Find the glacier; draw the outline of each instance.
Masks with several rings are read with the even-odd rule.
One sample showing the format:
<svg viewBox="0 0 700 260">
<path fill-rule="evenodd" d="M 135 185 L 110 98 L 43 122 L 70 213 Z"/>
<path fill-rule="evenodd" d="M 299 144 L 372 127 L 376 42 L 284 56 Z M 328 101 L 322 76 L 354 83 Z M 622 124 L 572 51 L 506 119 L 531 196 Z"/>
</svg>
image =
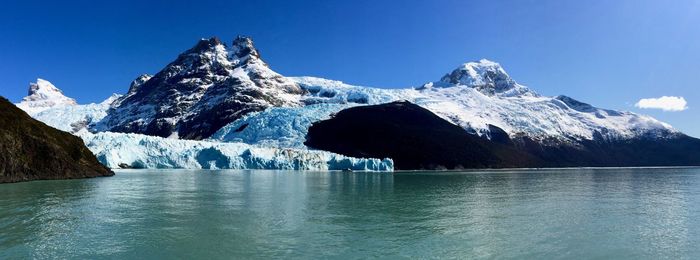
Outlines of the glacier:
<svg viewBox="0 0 700 260">
<path fill-rule="evenodd" d="M 337 170 L 381 171 L 393 171 L 393 161 L 389 159 L 378 159 L 354 158 L 323 151 L 294 149 L 283 149 L 257 146 L 241 143 L 220 143 L 204 141 L 184 140 L 179 140 L 136 134 L 104 132 L 95 134 L 85 133 L 80 135 L 89 149 L 93 152 L 101 163 L 111 168 L 175 168 L 198 169 L 271 169 L 294 170 L 312 170 L 316 171 Z"/>
<path fill-rule="evenodd" d="M 38 120 L 41 121 L 50 126 L 60 130 L 72 133 L 87 132 L 89 127 L 103 119 L 107 114 L 107 112 L 113 102 L 121 96 L 117 94 L 113 94 L 111 97 L 100 103 L 95 103 L 80 105 L 76 104 L 72 105 L 61 105 L 43 109 L 39 111 L 33 111 L 29 115 Z"/>
<path fill-rule="evenodd" d="M 120 95 L 115 94 L 101 103 L 79 104 L 52 102 L 49 97 L 43 102 L 48 105 L 37 108 L 17 105 L 34 118 L 48 125 L 81 137 L 86 145 L 96 156 L 101 163 L 110 168 L 173 168 L 196 169 L 267 169 L 325 171 L 332 170 L 381 171 L 393 171 L 394 167 L 392 159 L 355 158 L 322 151 L 305 149 L 302 143 L 296 145 L 281 143 L 275 146 L 264 143 L 219 142 L 214 139 L 207 141 L 181 140 L 136 134 L 105 132 L 93 133 L 87 130 L 106 116 L 113 103 L 119 100 Z M 247 118 L 252 124 L 251 129 L 259 129 L 257 136 L 281 136 L 264 130 L 272 130 L 264 125 L 253 123 L 255 117 L 252 113 Z M 287 135 L 300 132 L 305 125 L 307 130 L 311 121 L 290 124 L 288 129 L 281 129 L 277 131 L 288 131 Z M 279 119 L 289 118 L 290 114 L 284 112 L 285 109 L 293 110 L 293 108 L 275 108 L 280 110 Z M 320 105 L 316 112 L 323 111 L 322 107 L 330 107 L 335 105 Z M 279 123 L 272 122 L 270 126 L 278 127 Z M 249 141 L 255 138 L 249 137 L 241 140 Z M 336 111 L 340 108 L 327 109 L 327 111 Z M 293 140 L 301 140 L 301 136 Z M 47 80 L 43 85 L 50 84 Z M 313 110 L 302 110 L 308 112 Z"/>
<path fill-rule="evenodd" d="M 302 149 L 306 149 L 304 143 L 307 132 L 312 123 L 322 120 L 330 118 L 333 113 L 358 104 L 315 104 L 302 107 L 272 107 L 260 112 L 252 112 L 233 122 L 223 127 L 207 140 L 221 142 L 235 142 L 251 144 L 269 147 L 282 147 Z"/>
</svg>

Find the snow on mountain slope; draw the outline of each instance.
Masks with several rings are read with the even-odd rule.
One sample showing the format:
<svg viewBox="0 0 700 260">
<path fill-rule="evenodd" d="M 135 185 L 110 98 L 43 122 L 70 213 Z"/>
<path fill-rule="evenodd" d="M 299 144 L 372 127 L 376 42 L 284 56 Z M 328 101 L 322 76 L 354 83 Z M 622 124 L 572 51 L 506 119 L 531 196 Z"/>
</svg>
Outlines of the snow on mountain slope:
<svg viewBox="0 0 700 260">
<path fill-rule="evenodd" d="M 38 78 L 36 83 L 30 83 L 28 94 L 28 96 L 24 97 L 22 101 L 15 106 L 17 106 L 25 111 L 30 115 L 35 114 L 49 108 L 55 107 L 76 105 L 77 104 L 75 100 L 64 95 L 61 90 L 57 88 L 51 83 L 43 79 Z"/>
<path fill-rule="evenodd" d="M 20 102 L 15 105 L 26 112 L 34 118 L 52 127 L 71 133 L 77 133 L 81 131 L 87 131 L 88 126 L 98 122 L 107 115 L 107 111 L 110 107 L 121 95 L 114 94 L 102 102 L 80 105 L 73 99 L 65 96 L 60 89 L 55 86 L 48 81 L 39 78 L 36 83 L 30 84 L 29 95 Z"/>
<path fill-rule="evenodd" d="M 94 134 L 87 131 L 88 126 L 97 122 L 106 116 L 108 109 L 122 96 L 115 94 L 102 102 L 83 105 L 69 103 L 45 107 L 30 116 L 55 128 L 78 135 L 105 166 L 112 168 L 118 168 L 125 166 L 140 168 L 237 169 L 276 169 L 299 170 L 342 170 L 393 171 L 393 162 L 389 159 L 369 159 L 348 157 L 328 152 L 299 149 L 279 149 L 239 143 L 222 143 L 186 140 L 176 140 L 144 135 L 104 132 Z M 132 90 L 139 87 L 138 81 L 148 76 L 142 76 L 132 84 Z M 290 132 L 297 133 L 300 128 L 289 128 Z M 61 93 L 59 89 L 51 85 L 54 92 Z M 31 111 L 34 107 L 19 107 Z M 260 131 L 257 135 L 265 135 L 265 131 Z M 259 126 L 252 124 L 251 129 Z"/>
<path fill-rule="evenodd" d="M 502 67 L 494 62 L 486 60 L 464 64 L 434 83 L 429 83 L 414 89 L 382 89 L 348 85 L 338 81 L 307 77 L 291 77 L 303 88 L 311 91 L 301 99 L 306 103 L 353 103 L 376 104 L 399 100 L 406 100 L 424 107 L 473 133 L 488 136 L 490 124 L 503 129 L 512 137 L 525 136 L 538 140 L 553 139 L 564 141 L 589 140 L 599 137 L 606 139 L 630 138 L 650 134 L 664 134 L 678 132 L 669 125 L 650 117 L 629 112 L 620 112 L 596 108 L 568 97 L 544 97 L 511 79 Z M 350 96 L 367 97 L 359 99 L 349 99 Z"/>
<path fill-rule="evenodd" d="M 354 86 L 331 80 L 309 77 L 284 77 L 270 69 L 262 59 L 250 38 L 238 37 L 230 47 L 215 38 L 203 39 L 154 76 L 144 75 L 135 80 L 126 95 L 115 102 L 114 109 L 92 130 L 101 131 L 134 132 L 164 137 L 191 139 L 211 138 L 218 141 L 234 141 L 278 146 L 300 147 L 307 125 L 349 105 L 381 104 L 399 100 L 407 100 L 423 107 L 475 134 L 490 137 L 489 124 L 503 129 L 512 137 L 527 137 L 537 140 L 549 140 L 557 143 L 596 139 L 622 139 L 645 135 L 661 135 L 677 132 L 668 125 L 647 116 L 596 108 L 568 97 L 545 97 L 512 79 L 500 64 L 485 59 L 463 64 L 434 82 L 428 83 L 416 88 L 402 89 L 385 89 Z M 307 107 L 316 104 L 339 104 L 344 106 Z M 252 127 L 247 130 L 235 131 L 245 124 Z M 284 115 L 292 121 L 286 123 Z M 287 109 L 270 109 L 280 106 Z"/>
<path fill-rule="evenodd" d="M 418 88 L 398 89 L 386 89 L 355 86 L 332 80 L 310 77 L 289 77 L 307 92 L 299 99 L 307 106 L 295 107 L 273 108 L 249 114 L 225 126 L 212 136 L 211 140 L 226 142 L 240 142 L 279 147 L 305 148 L 303 144 L 309 126 L 314 122 L 328 118 L 333 113 L 352 106 L 381 104 L 401 100 L 406 100 L 423 107 L 474 134 L 490 138 L 490 124 L 504 130 L 513 138 L 525 136 L 537 140 L 558 143 L 574 143 L 578 141 L 595 139 L 616 140 L 650 135 L 659 137 L 676 132 L 671 126 L 650 117 L 627 112 L 600 109 L 565 96 L 545 97 L 514 81 L 498 63 L 486 60 L 464 64 L 445 76 L 440 81 L 426 84 Z"/>
<path fill-rule="evenodd" d="M 110 107 L 111 103 L 120 96 L 116 94 L 106 100 L 98 104 L 94 103 L 82 105 L 63 106 L 46 109 L 31 116 L 47 124 L 48 125 L 61 130 L 72 133 L 77 133 L 82 131 L 86 131 L 89 126 L 98 122 L 107 115 L 107 111 Z"/>
<path fill-rule="evenodd" d="M 100 162 L 111 168 L 129 167 L 138 168 L 176 168 L 199 169 L 271 169 L 294 170 L 343 170 L 347 169 L 369 171 L 393 171 L 393 161 L 389 159 L 369 159 L 348 157 L 328 152 L 292 149 L 281 149 L 262 147 L 239 143 L 220 143 L 190 140 L 176 140 L 138 134 L 130 134 L 105 132 L 94 134 L 86 133 L 81 135 L 87 146 L 97 157 Z"/>
<path fill-rule="evenodd" d="M 254 47 L 251 38 L 237 37 L 229 48 L 216 38 L 200 40 L 194 47 L 179 55 L 177 59 L 153 76 L 145 78 L 133 85 L 128 94 L 116 102 L 113 111 L 94 129 L 99 131 L 132 132 L 164 137 L 178 137 L 186 139 L 202 139 L 208 137 L 222 127 L 249 112 L 260 111 L 273 106 L 300 106 L 299 97 L 303 92 L 296 83 L 272 71 L 260 57 L 259 51 Z"/>
</svg>

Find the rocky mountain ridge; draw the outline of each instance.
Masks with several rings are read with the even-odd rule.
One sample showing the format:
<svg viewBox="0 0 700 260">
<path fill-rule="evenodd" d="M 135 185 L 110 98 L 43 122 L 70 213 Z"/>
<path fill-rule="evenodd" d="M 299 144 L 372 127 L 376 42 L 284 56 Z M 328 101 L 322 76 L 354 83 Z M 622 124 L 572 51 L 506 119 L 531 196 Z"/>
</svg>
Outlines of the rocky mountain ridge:
<svg viewBox="0 0 700 260">
<path fill-rule="evenodd" d="M 208 39 L 202 39 L 192 48 L 179 55 L 176 60 L 151 77 L 141 76 L 132 83 L 129 93 L 119 100 L 100 124 L 96 126 L 96 130 L 143 134 L 188 139 L 202 139 L 208 137 L 222 127 L 249 112 L 260 111 L 272 106 L 294 106 L 299 104 L 296 97 L 304 92 L 296 83 L 271 70 L 266 63 L 262 61 L 250 38 L 237 37 L 230 48 L 216 37 Z"/>
</svg>

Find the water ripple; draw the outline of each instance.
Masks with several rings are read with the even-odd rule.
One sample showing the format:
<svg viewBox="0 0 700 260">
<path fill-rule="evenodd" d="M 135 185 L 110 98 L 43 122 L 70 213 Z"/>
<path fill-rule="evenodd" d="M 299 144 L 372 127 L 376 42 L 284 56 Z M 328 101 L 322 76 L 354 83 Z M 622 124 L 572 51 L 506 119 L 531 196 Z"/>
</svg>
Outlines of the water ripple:
<svg viewBox="0 0 700 260">
<path fill-rule="evenodd" d="M 62 181 L 42 181 L 0 185 L 0 258 L 208 258 L 219 259 L 242 258 L 493 258 L 540 259 L 544 258 L 689 259 L 699 258 L 700 227 L 700 169 L 603 169 L 478 171 L 441 173 L 417 172 L 396 174 L 256 171 L 197 171 L 177 170 L 119 171 L 116 177 Z"/>
</svg>

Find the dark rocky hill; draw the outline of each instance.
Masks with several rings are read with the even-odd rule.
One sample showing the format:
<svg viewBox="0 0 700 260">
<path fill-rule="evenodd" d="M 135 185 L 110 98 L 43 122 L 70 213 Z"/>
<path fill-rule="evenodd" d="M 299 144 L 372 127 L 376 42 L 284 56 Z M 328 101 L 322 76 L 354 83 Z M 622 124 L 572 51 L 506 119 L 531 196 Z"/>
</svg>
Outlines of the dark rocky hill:
<svg viewBox="0 0 700 260">
<path fill-rule="evenodd" d="M 35 120 L 4 98 L 0 97 L 0 183 L 48 179 L 66 179 L 83 178 L 115 175 L 112 171 L 102 165 L 84 144 L 80 138 L 70 134 L 50 127 L 41 122 Z"/>
<path fill-rule="evenodd" d="M 430 169 L 491 168 L 518 167 L 529 167 L 542 164 L 536 158 L 507 145 L 486 140 L 470 134 L 460 127 L 441 118 L 426 109 L 408 102 L 395 102 L 387 104 L 349 108 L 338 112 L 333 118 L 315 123 L 309 128 L 306 145 L 310 147 L 356 157 L 393 158 L 397 170 Z"/>
</svg>

